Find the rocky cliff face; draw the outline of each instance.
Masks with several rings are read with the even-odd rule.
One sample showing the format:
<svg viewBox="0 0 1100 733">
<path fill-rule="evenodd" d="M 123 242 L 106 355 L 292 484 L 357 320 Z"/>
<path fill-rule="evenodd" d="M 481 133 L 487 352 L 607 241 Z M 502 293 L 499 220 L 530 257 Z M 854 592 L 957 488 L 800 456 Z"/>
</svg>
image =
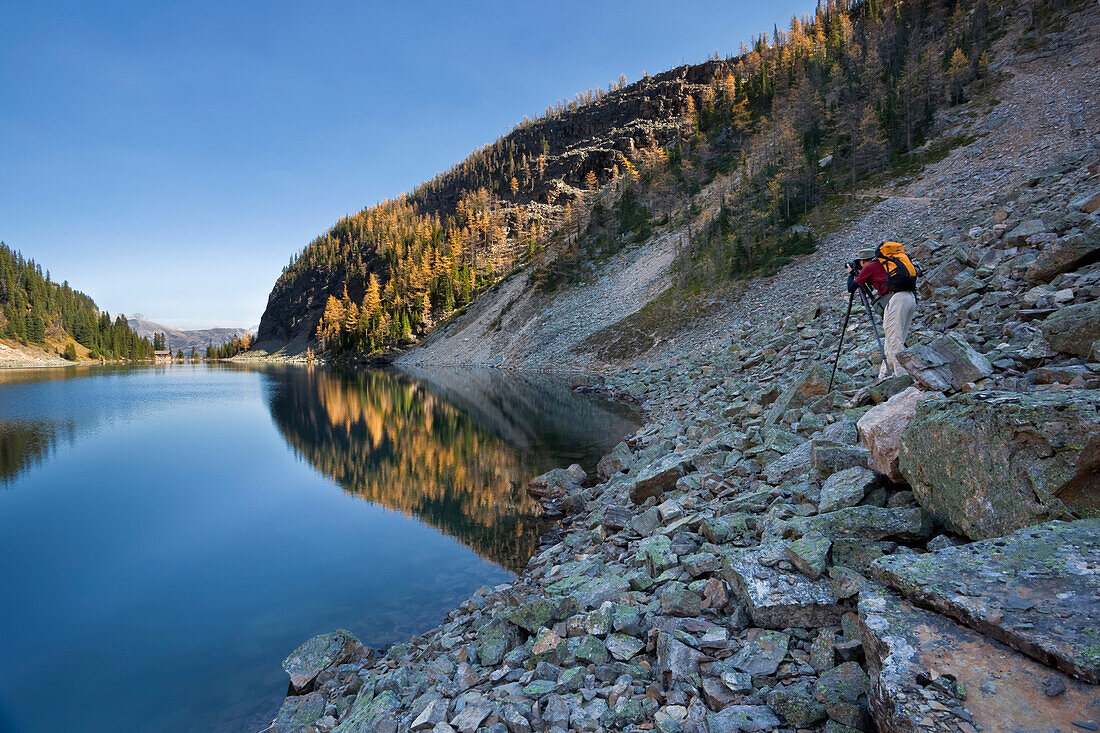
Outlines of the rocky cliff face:
<svg viewBox="0 0 1100 733">
<path fill-rule="evenodd" d="M 520 126 L 493 145 L 510 153 L 509 172 L 493 168 L 497 163 L 483 164 L 477 154 L 411 193 L 408 200 L 420 216 L 453 217 L 462 195 L 487 185 L 505 208 L 524 208 L 529 216 L 552 222 L 560 218 L 567 204 L 577 204 L 585 185 L 584 178 L 591 170 L 602 180 L 609 180 L 613 167 L 636 150 L 672 144 L 683 129 L 681 120 L 690 92 L 698 93 L 718 75 L 728 73 L 727 62 L 711 61 L 703 64 L 686 66 L 640 80 L 573 109 Z M 292 280 L 282 277 L 274 286 L 260 324 L 258 338 L 262 346 L 275 347 L 294 341 L 301 349 L 311 337 L 328 295 L 338 295 L 349 274 L 346 267 L 336 262 L 329 268 L 313 268 Z M 531 175 L 530 182 L 514 193 L 507 186 L 514 165 L 525 155 Z M 362 269 L 385 275 L 385 264 L 374 251 L 361 251 Z"/>
</svg>

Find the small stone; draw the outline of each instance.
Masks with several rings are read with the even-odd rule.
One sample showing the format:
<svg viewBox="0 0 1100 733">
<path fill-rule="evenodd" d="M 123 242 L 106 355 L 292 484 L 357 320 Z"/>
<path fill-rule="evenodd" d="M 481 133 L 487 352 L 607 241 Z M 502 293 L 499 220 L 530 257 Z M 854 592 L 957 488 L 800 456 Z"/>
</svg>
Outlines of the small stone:
<svg viewBox="0 0 1100 733">
<path fill-rule="evenodd" d="M 1043 681 L 1043 690 L 1045 695 L 1049 697 L 1056 697 L 1062 694 L 1066 691 L 1066 686 L 1063 678 L 1055 675 L 1047 676 Z"/>
</svg>

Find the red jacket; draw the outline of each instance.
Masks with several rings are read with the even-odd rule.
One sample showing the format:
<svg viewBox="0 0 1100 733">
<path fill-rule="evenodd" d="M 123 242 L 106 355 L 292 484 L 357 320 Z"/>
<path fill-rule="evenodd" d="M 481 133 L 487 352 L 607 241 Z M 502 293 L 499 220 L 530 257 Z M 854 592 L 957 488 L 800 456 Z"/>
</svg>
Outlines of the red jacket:
<svg viewBox="0 0 1100 733">
<path fill-rule="evenodd" d="M 876 290 L 879 296 L 885 295 L 890 292 L 888 275 L 882 264 L 877 259 L 869 261 L 860 271 L 853 281 L 858 285 L 869 283 Z"/>
</svg>

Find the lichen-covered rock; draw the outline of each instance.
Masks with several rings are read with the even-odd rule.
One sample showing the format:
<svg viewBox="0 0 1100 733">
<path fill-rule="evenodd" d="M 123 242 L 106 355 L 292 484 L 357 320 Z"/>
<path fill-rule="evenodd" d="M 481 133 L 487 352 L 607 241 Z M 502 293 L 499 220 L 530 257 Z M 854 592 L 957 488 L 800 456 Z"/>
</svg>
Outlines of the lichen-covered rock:
<svg viewBox="0 0 1100 733">
<path fill-rule="evenodd" d="M 830 538 L 855 537 L 873 540 L 892 538 L 908 541 L 927 539 L 931 534 L 933 525 L 929 513 L 920 507 L 902 508 L 892 508 L 864 505 L 851 507 L 809 517 L 794 517 L 787 522 L 788 527 L 800 536 L 819 534 Z"/>
<path fill-rule="evenodd" d="M 807 472 L 811 466 L 812 445 L 808 441 L 801 444 L 793 450 L 768 464 L 765 468 L 763 474 L 766 481 L 773 485 L 777 485 L 788 479 Z"/>
<path fill-rule="evenodd" d="M 1050 316 L 1042 322 L 1043 333 L 1050 346 L 1057 351 L 1084 357 L 1088 356 L 1094 342 L 1100 338 L 1100 301 L 1094 301 L 1065 307 Z"/>
<path fill-rule="evenodd" d="M 811 442 L 811 462 L 814 473 L 819 480 L 823 481 L 837 473 L 853 467 L 867 467 L 870 459 L 870 452 L 862 446 L 843 443 L 818 438 L 814 438 Z"/>
<path fill-rule="evenodd" d="M 615 475 L 630 469 L 634 460 L 634 455 L 626 443 L 620 442 L 607 454 L 602 457 L 597 465 L 597 475 L 600 480 L 605 482 Z"/>
<path fill-rule="evenodd" d="M 870 575 L 901 592 L 907 599 L 947 615 L 1038 660 L 1094 684 L 1100 683 L 1100 629 L 1095 616 L 1100 600 L 1100 520 L 1081 520 L 1073 522 L 1054 522 L 1020 530 L 1004 537 L 948 548 L 930 554 L 882 557 L 871 565 Z"/>
<path fill-rule="evenodd" d="M 526 487 L 526 492 L 539 501 L 545 501 L 563 498 L 579 489 L 586 478 L 586 473 L 579 465 L 575 464 L 567 468 L 556 468 L 530 480 Z"/>
<path fill-rule="evenodd" d="M 825 513 L 857 505 L 864 497 L 869 487 L 875 480 L 875 475 L 870 469 L 859 467 L 851 467 L 833 474 L 824 482 L 819 499 L 819 512 Z"/>
<path fill-rule="evenodd" d="M 612 657 L 619 661 L 628 661 L 645 648 L 645 644 L 632 636 L 621 633 L 613 633 L 608 636 L 605 642 L 607 648 Z"/>
<path fill-rule="evenodd" d="M 823 705 L 830 719 L 842 725 L 864 731 L 872 730 L 868 710 L 868 690 L 869 680 L 867 674 L 861 666 L 854 662 L 845 662 L 821 674 L 814 688 L 815 699 Z"/>
<path fill-rule="evenodd" d="M 332 733 L 395 733 L 397 726 L 395 713 L 401 705 L 400 699 L 393 691 L 385 690 L 376 695 L 366 694 L 368 688 L 364 688 L 357 697 L 348 716 L 334 729 Z"/>
<path fill-rule="evenodd" d="M 507 651 L 518 645 L 520 640 L 516 626 L 502 619 L 497 619 L 483 626 L 478 632 L 476 640 L 476 646 L 480 663 L 485 666 L 499 665 Z"/>
<path fill-rule="evenodd" d="M 326 704 L 325 694 L 314 692 L 300 696 L 290 696 L 285 699 L 270 729 L 271 733 L 298 733 L 319 720 L 323 717 Z"/>
<path fill-rule="evenodd" d="M 941 614 L 917 608 L 884 586 L 876 584 L 861 593 L 859 608 L 860 628 L 870 679 L 870 711 L 878 733 L 956 733 L 963 730 L 1006 731 L 1081 731 L 1074 721 L 1100 720 L 1100 700 L 1095 686 L 1072 679 L 966 627 Z M 1042 680 L 1052 677 L 1065 691 L 1053 698 L 1045 694 Z"/>
<path fill-rule="evenodd" d="M 704 655 L 676 639 L 670 634 L 663 632 L 658 632 L 656 643 L 656 649 L 657 663 L 654 670 L 660 679 L 670 685 L 677 682 L 689 680 L 694 675 L 699 672 L 701 659 Z"/>
<path fill-rule="evenodd" d="M 325 669 L 342 663 L 350 659 L 362 645 L 350 631 L 339 630 L 316 636 L 306 641 L 283 660 L 282 667 L 289 677 L 292 687 L 300 693 L 306 691 L 318 675 Z"/>
<path fill-rule="evenodd" d="M 898 456 L 902 433 L 914 415 L 918 404 L 925 400 L 943 398 L 937 393 L 927 393 L 915 387 L 911 387 L 872 408 L 859 418 L 857 426 L 861 440 L 871 453 L 871 468 L 895 482 L 903 480 L 898 463 Z"/>
<path fill-rule="evenodd" d="M 571 598 L 535 598 L 519 605 L 505 610 L 501 613 L 504 619 L 524 629 L 530 633 L 535 633 L 541 628 L 554 621 L 566 618 L 578 609 L 576 601 Z"/>
<path fill-rule="evenodd" d="M 815 699 L 814 695 L 813 686 L 809 680 L 780 685 L 773 689 L 767 696 L 768 705 L 790 726 L 800 728 L 810 727 L 826 719 L 827 715 L 825 706 Z"/>
<path fill-rule="evenodd" d="M 705 719 L 710 733 L 749 733 L 769 731 L 774 731 L 782 726 L 782 723 L 769 707 L 762 705 L 731 705 L 719 712 L 708 714 Z"/>
<path fill-rule="evenodd" d="M 793 627 L 814 628 L 837 624 L 846 610 L 827 583 L 821 580 L 812 581 L 800 574 L 785 573 L 773 568 L 774 561 L 786 558 L 787 542 L 775 542 L 754 548 L 726 550 L 723 554 L 723 576 L 737 597 L 745 601 L 755 626 L 773 629 L 785 629 Z"/>
<path fill-rule="evenodd" d="M 1061 238 L 1042 250 L 1036 260 L 1029 265 L 1026 271 L 1026 277 L 1033 282 L 1047 282 L 1061 273 L 1072 271 L 1081 263 L 1095 258 L 1100 252 L 1100 234 L 1094 229 L 1087 234 L 1077 233 Z"/>
<path fill-rule="evenodd" d="M 784 632 L 756 629 L 751 629 L 740 651 L 730 660 L 736 669 L 755 677 L 769 676 L 775 673 L 787 654 L 791 636 Z"/>
<path fill-rule="evenodd" d="M 961 390 L 966 384 L 989 376 L 994 370 L 988 359 L 959 337 L 952 335 L 946 335 L 935 339 L 930 345 L 917 347 L 898 353 L 898 361 L 919 386 L 926 390 L 936 391 Z"/>
<path fill-rule="evenodd" d="M 742 537 L 750 533 L 749 514 L 742 512 L 735 513 L 706 519 L 700 524 L 700 533 L 709 541 L 716 544 L 724 544 L 736 538 Z"/>
<path fill-rule="evenodd" d="M 1068 509 L 1091 513 L 1100 507 L 1100 390 L 1078 390 L 1052 393 L 973 393 L 921 404 L 903 436 L 899 453 L 900 470 L 923 506 L 952 531 L 976 540 L 996 537 L 1033 524 L 1068 516 Z"/>
<path fill-rule="evenodd" d="M 689 471 L 693 469 L 694 451 L 690 454 L 672 453 L 659 459 L 654 463 L 639 470 L 637 476 L 633 478 L 629 492 L 630 500 L 636 504 L 640 504 L 650 497 L 658 497 L 674 487 L 677 481 Z"/>
<path fill-rule="evenodd" d="M 789 543 L 786 548 L 787 558 L 798 570 L 812 580 L 817 580 L 826 570 L 828 554 L 832 541 L 822 535 L 811 534 Z"/>
<path fill-rule="evenodd" d="M 829 384 L 828 374 L 830 370 L 820 362 L 815 361 L 781 394 L 769 408 L 764 421 L 766 425 L 775 424 L 785 412 L 793 408 L 804 406 L 827 393 Z M 846 379 L 845 375 L 839 374 L 841 380 Z"/>
</svg>

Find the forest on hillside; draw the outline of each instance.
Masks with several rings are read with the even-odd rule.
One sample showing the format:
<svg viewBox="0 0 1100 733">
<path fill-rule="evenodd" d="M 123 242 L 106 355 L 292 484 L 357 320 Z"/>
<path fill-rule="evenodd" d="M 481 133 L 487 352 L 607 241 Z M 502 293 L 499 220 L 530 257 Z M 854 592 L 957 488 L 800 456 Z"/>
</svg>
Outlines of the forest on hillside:
<svg viewBox="0 0 1100 733">
<path fill-rule="evenodd" d="M 70 360 L 77 360 L 76 343 L 88 348 L 91 358 L 122 359 L 144 359 L 153 357 L 153 347 L 148 340 L 137 335 L 121 315 L 112 320 L 109 313 L 99 311 L 91 297 L 71 288 L 67 282 L 55 283 L 39 264 L 0 242 L 0 338 L 15 339 L 27 344 L 65 343 L 63 354 Z"/>
<path fill-rule="evenodd" d="M 676 137 L 670 144 L 632 147 L 609 158 L 604 150 L 572 168 L 572 179 L 546 180 L 559 161 L 581 153 L 552 147 L 554 125 L 580 125 L 587 108 L 612 104 L 641 84 L 611 84 L 607 93 L 589 94 L 548 111 L 546 118 L 527 122 L 415 191 L 345 217 L 291 260 L 274 288 L 269 306 L 294 288 L 313 289 L 325 305 L 312 336 L 329 353 L 376 352 L 410 342 L 518 266 L 533 261 L 538 282 L 547 290 L 585 278 L 594 262 L 631 243 L 641 243 L 659 226 L 696 221 L 703 205 L 713 205 L 717 212 L 694 229 L 676 264 L 676 283 L 683 292 L 695 292 L 775 267 L 814 246 L 809 230 L 794 225 L 832 196 L 841 196 L 872 175 L 919 162 L 936 110 L 960 103 L 989 76 L 991 45 L 1007 15 L 1021 10 L 1038 31 L 1061 8 L 1084 0 L 991 1 L 983 0 L 826 0 L 810 15 L 757 36 L 735 56 L 665 73 L 702 81 L 683 84 Z"/>
</svg>

